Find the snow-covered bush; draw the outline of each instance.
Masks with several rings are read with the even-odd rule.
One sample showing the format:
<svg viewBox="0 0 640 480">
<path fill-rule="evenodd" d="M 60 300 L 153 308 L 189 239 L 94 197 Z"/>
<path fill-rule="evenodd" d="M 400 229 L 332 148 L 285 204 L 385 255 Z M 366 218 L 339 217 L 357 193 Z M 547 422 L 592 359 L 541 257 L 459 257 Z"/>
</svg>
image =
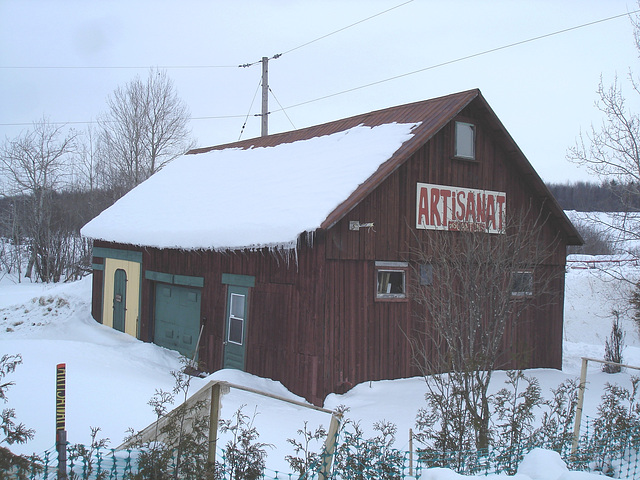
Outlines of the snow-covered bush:
<svg viewBox="0 0 640 480">
<path fill-rule="evenodd" d="M 425 379 L 430 387 L 425 395 L 426 405 L 417 412 L 415 439 L 424 446 L 418 450 L 423 459 L 432 458 L 436 460 L 427 460 L 430 466 L 448 466 L 444 463 L 440 464 L 438 459 L 447 457 L 450 452 L 461 452 L 475 449 L 476 443 L 473 427 L 473 422 L 464 400 L 465 391 L 463 385 L 452 380 L 448 374 L 431 375 Z M 462 465 L 463 459 L 457 457 L 447 459 L 446 463 L 454 462 L 451 468 Z"/>
<path fill-rule="evenodd" d="M 243 413 L 243 405 L 233 415 L 230 420 L 220 420 L 220 433 L 231 433 L 231 438 L 224 447 L 224 464 L 218 466 L 224 469 L 225 474 L 231 480 L 257 480 L 263 477 L 266 466 L 266 452 L 265 447 L 272 447 L 271 445 L 257 441 L 260 435 L 253 423 L 257 412 L 251 417 Z"/>
<path fill-rule="evenodd" d="M 379 432 L 373 437 L 365 439 L 360 423 L 347 419 L 342 423 L 340 435 L 341 440 L 335 452 L 333 471 L 337 478 L 353 480 L 366 480 L 374 478 L 382 480 L 388 480 L 400 478 L 402 473 L 404 462 L 404 456 L 402 452 L 392 448 L 397 430 L 397 426 L 388 421 L 378 421 L 373 426 L 374 431 Z"/>
<path fill-rule="evenodd" d="M 172 393 L 158 389 L 148 404 L 152 407 L 157 418 L 154 431 L 151 436 L 142 432 L 132 433 L 127 441 L 130 447 L 138 449 L 137 472 L 131 476 L 131 480 L 142 480 L 150 478 L 157 480 L 168 480 L 175 477 L 188 480 L 214 478 L 215 466 L 208 463 L 209 443 L 209 411 L 208 404 L 204 399 L 191 403 L 186 402 L 190 389 L 191 377 L 182 370 L 171 371 L 175 381 Z M 183 403 L 169 412 L 177 395 L 181 395 Z M 190 363 L 185 360 L 184 365 L 188 367 Z"/>
<path fill-rule="evenodd" d="M 600 471 L 606 474 L 610 473 L 613 461 L 624 456 L 631 446 L 630 439 L 635 443 L 634 448 L 638 448 L 638 436 L 640 432 L 640 405 L 638 395 L 640 391 L 640 378 L 633 375 L 631 389 L 625 388 L 607 383 L 598 410 L 598 416 L 591 424 L 590 430 L 585 431 L 580 454 L 591 463 L 591 470 Z"/>
<path fill-rule="evenodd" d="M 585 243 L 579 246 L 568 246 L 567 251 L 568 254 L 603 255 L 611 255 L 617 253 L 614 245 L 614 241 L 611 235 L 604 226 L 593 222 L 582 221 L 578 220 L 573 222 Z"/>
<path fill-rule="evenodd" d="M 512 474 L 516 473 L 520 458 L 530 449 L 534 438 L 536 415 L 536 409 L 543 405 L 543 400 L 538 380 L 534 377 L 526 377 L 522 371 L 507 371 L 506 387 L 497 392 L 490 400 L 495 410 L 492 416 L 494 423 L 494 443 L 493 448 L 499 451 L 498 457 L 504 457 L 503 464 L 507 466 L 507 471 Z"/>
<path fill-rule="evenodd" d="M 12 453 L 5 445 L 9 446 L 16 443 L 21 444 L 27 443 L 34 436 L 35 431 L 27 427 L 22 423 L 16 423 L 15 409 L 10 408 L 6 408 L 2 410 L 0 417 L 0 428 L 2 432 L 0 439 L 0 479 L 9 478 L 26 478 L 26 474 L 34 470 L 39 470 L 38 464 L 40 459 L 34 456 L 29 457 Z M 4 354 L 0 359 L 0 400 L 7 401 L 7 390 L 15 383 L 11 381 L 5 381 L 5 377 L 9 374 L 15 371 L 16 367 L 22 363 L 22 356 L 19 354 Z"/>
<path fill-rule="evenodd" d="M 545 408 L 540 418 L 540 425 L 534 433 L 533 444 L 543 448 L 561 452 L 567 449 L 573 440 L 573 433 L 578 393 L 578 383 L 577 379 L 569 379 L 559 385 L 556 389 L 552 389 L 553 397 L 550 399 L 545 399 L 543 403 Z"/>
<path fill-rule="evenodd" d="M 317 469 L 321 464 L 323 445 L 328 434 L 322 425 L 318 426 L 315 431 L 308 428 L 308 422 L 305 420 L 303 428 L 298 430 L 297 433 L 302 439 L 287 439 L 287 442 L 293 446 L 295 455 L 287 455 L 285 459 L 294 472 L 298 474 L 300 478 L 304 478 L 306 472 Z M 311 448 L 311 444 L 317 444 L 315 450 Z"/>
<path fill-rule="evenodd" d="M 505 387 L 490 397 L 491 412 L 490 435 L 491 433 L 489 450 L 481 451 L 476 448 L 473 432 L 473 419 L 469 417 L 462 400 L 465 393 L 463 387 L 446 381 L 447 375 L 434 376 L 440 384 L 440 390 L 431 389 L 426 395 L 427 406 L 419 410 L 416 420 L 416 439 L 423 445 L 417 450 L 424 465 L 446 467 L 470 473 L 485 468 L 487 461 L 496 461 L 504 471 L 514 474 L 520 461 L 525 453 L 537 446 L 567 452 L 571 445 L 577 400 L 577 380 L 568 380 L 552 390 L 553 396 L 547 400 L 543 397 L 538 380 L 534 377 L 525 376 L 522 371 L 508 371 Z"/>
<path fill-rule="evenodd" d="M 90 427 L 91 433 L 91 441 L 90 445 L 86 446 L 82 444 L 75 444 L 67 447 L 68 461 L 70 469 L 69 476 L 69 480 L 80 480 L 86 478 L 95 478 L 95 480 L 103 480 L 107 478 L 110 472 L 106 469 L 101 469 L 97 464 L 101 450 L 106 449 L 109 443 L 109 438 L 98 438 L 100 427 Z M 80 468 L 74 468 L 75 465 Z"/>
<path fill-rule="evenodd" d="M 623 363 L 623 355 L 625 334 L 620 325 L 620 313 L 616 310 L 613 311 L 612 329 L 609 337 L 605 342 L 605 351 L 604 360 L 610 362 L 618 363 L 619 364 Z M 619 373 L 621 370 L 621 366 L 604 363 L 601 369 L 606 373 Z"/>
</svg>

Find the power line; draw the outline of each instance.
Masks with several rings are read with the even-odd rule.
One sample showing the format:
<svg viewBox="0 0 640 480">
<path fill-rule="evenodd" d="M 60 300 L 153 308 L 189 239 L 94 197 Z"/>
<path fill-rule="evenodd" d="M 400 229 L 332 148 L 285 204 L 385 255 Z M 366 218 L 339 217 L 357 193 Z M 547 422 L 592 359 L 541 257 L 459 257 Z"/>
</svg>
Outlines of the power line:
<svg viewBox="0 0 640 480">
<path fill-rule="evenodd" d="M 268 88 L 273 97 L 276 101 L 280 107 L 281 110 L 277 110 L 283 112 L 291 125 L 295 131 L 297 128 L 293 123 L 286 111 L 284 107 L 283 107 L 278 99 L 275 95 L 270 86 Z M 272 112 L 267 112 L 270 113 Z"/>
<path fill-rule="evenodd" d="M 356 22 L 312 40 L 298 46 L 290 49 L 282 53 L 281 55 L 284 55 L 304 47 L 335 34 L 343 31 L 369 20 L 384 14 L 408 4 L 413 2 L 415 0 L 409 0 L 405 2 L 373 15 Z"/>
<path fill-rule="evenodd" d="M 288 50 L 282 53 L 276 54 L 268 59 L 270 60 L 277 59 L 284 55 L 307 46 L 316 42 L 343 31 L 369 20 L 389 12 L 412 2 L 415 0 L 409 0 L 405 2 L 373 15 L 353 23 L 334 31 L 302 44 Z M 246 68 L 262 62 L 262 60 L 258 60 L 253 62 L 239 65 L 239 67 Z"/>
<path fill-rule="evenodd" d="M 47 66 L 0 66 L 0 69 L 16 69 L 33 70 L 37 69 L 46 70 L 53 70 L 57 69 L 64 70 L 101 70 L 111 69 L 134 70 L 154 68 L 165 69 L 212 69 L 235 68 L 247 68 L 262 62 L 260 60 L 256 61 L 237 65 L 167 65 L 145 66 Z M 268 59 L 277 59 L 283 55 L 307 46 L 318 41 L 379 16 L 410 3 L 415 0 L 410 0 L 346 26 L 283 52 L 272 56 Z"/>
<path fill-rule="evenodd" d="M 639 13 L 640 9 L 633 11 L 586 23 L 523 40 L 461 57 L 419 69 L 341 91 L 295 104 L 275 110 L 268 113 L 275 113 L 323 100 L 405 77 L 426 71 L 449 65 L 528 43 L 555 36 L 575 30 L 616 19 L 634 14 Z M 223 116 L 214 116 L 192 117 L 189 120 L 205 120 L 216 119 L 245 118 L 247 115 L 227 115 Z M 97 121 L 71 121 L 69 122 L 48 122 L 54 125 L 95 124 Z M 30 126 L 34 122 L 25 122 L 23 123 L 0 123 L 0 126 Z M 289 51 L 299 48 L 307 44 L 304 44 Z M 402 4 L 392 8 L 398 8 Z M 315 40 L 318 40 L 325 37 L 321 37 Z M 344 27 L 343 30 L 349 27 Z"/>
<path fill-rule="evenodd" d="M 245 118 L 244 122 L 241 128 L 241 131 L 238 138 L 238 142 L 241 138 L 247 123 L 249 117 L 251 113 L 250 113 L 256 98 L 258 92 L 262 83 L 262 81 L 260 81 L 254 93 L 254 94 L 249 110 L 246 115 Z"/>
<path fill-rule="evenodd" d="M 48 121 L 49 124 L 54 125 L 88 125 L 101 123 L 96 120 L 92 120 L 90 121 Z M 189 117 L 189 120 L 202 120 L 223 119 L 244 118 L 246 115 L 221 115 L 217 116 L 211 116 Z M 32 126 L 35 122 L 19 122 L 15 123 L 0 123 L 0 127 L 7 126 Z"/>
<path fill-rule="evenodd" d="M 467 60 L 531 42 L 565 33 L 582 28 L 623 17 L 640 12 L 640 9 L 634 11 L 590 22 L 534 37 L 520 41 L 457 58 L 452 60 L 440 63 L 402 74 L 366 84 L 306 101 L 286 107 L 287 108 L 293 108 L 358 90 L 384 83 L 394 80 L 430 70 Z M 285 109 L 273 111 L 272 114 Z"/>
<path fill-rule="evenodd" d="M 120 69 L 127 69 L 131 70 L 140 69 L 150 69 L 152 68 L 169 70 L 170 69 L 203 69 L 226 68 L 238 68 L 238 65 L 156 65 L 154 66 L 0 66 L 0 69 L 38 69 L 51 70 L 60 69 L 79 70 L 83 69 L 88 70 L 97 69 L 95 70 Z"/>
</svg>

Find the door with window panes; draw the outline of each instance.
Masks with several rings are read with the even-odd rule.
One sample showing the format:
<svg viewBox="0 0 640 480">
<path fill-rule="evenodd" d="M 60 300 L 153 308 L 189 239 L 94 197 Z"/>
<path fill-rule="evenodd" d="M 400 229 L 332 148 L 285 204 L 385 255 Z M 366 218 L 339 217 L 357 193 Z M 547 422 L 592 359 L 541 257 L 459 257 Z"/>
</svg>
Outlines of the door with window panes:
<svg viewBox="0 0 640 480">
<path fill-rule="evenodd" d="M 230 368 L 244 370 L 245 366 L 245 350 L 247 331 L 248 296 L 249 288 L 232 285 L 228 285 L 224 343 L 223 368 Z"/>
</svg>

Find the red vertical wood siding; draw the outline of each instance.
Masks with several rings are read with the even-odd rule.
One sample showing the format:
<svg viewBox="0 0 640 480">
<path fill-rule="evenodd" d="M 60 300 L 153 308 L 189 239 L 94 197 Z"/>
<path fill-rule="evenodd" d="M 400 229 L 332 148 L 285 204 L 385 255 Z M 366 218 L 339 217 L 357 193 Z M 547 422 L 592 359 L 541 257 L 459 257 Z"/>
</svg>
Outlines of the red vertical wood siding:
<svg viewBox="0 0 640 480">
<path fill-rule="evenodd" d="M 415 229 L 416 207 L 416 184 L 420 182 L 506 192 L 508 211 L 526 210 L 531 203 L 534 214 L 545 208 L 542 201 L 516 168 L 511 159 L 511 153 L 504 151 L 490 129 L 469 107 L 457 119 L 475 123 L 477 130 L 476 161 L 453 159 L 453 136 L 454 122 L 449 123 L 395 172 L 327 232 L 327 265 L 329 273 L 326 278 L 327 351 L 338 353 L 327 357 L 328 391 L 340 390 L 368 380 L 399 378 L 419 374 L 411 359 L 411 349 L 406 335 L 418 327 L 413 303 L 375 301 L 375 261 L 411 261 L 411 251 L 418 246 L 417 239 L 434 232 Z M 516 325 L 510 325 L 505 334 L 501 363 L 503 368 L 562 367 L 562 327 L 566 239 L 560 238 L 550 264 L 544 268 L 554 271 L 558 278 L 553 283 L 552 294 L 533 300 L 536 304 L 526 309 Z M 543 241 L 549 245 L 558 237 L 560 230 L 557 220 L 549 219 L 544 228 Z M 374 222 L 374 228 L 351 232 L 348 228 L 349 221 Z M 353 352 L 354 356 L 339 353 L 345 350 Z M 366 320 L 362 320 L 361 311 L 367 311 Z M 368 359 L 364 365 L 355 359 Z"/>
<path fill-rule="evenodd" d="M 476 124 L 476 161 L 453 159 L 453 121 L 444 127 L 331 228 L 301 238 L 296 254 L 288 257 L 268 250 L 227 252 L 164 250 L 96 241 L 94 245 L 142 251 L 142 270 L 141 339 L 153 342 L 153 282 L 143 278 L 146 270 L 203 277 L 201 311 L 204 333 L 200 348 L 200 358 L 209 372 L 221 368 L 227 287 L 221 283 L 222 273 L 255 276 L 255 287 L 250 289 L 246 368 L 248 372 L 280 381 L 292 391 L 317 404 L 330 392 L 342 392 L 363 381 L 406 377 L 419 374 L 413 364 L 407 335 L 416 327 L 416 305 L 409 301 L 376 301 L 376 261 L 409 261 L 418 238 L 431 233 L 415 229 L 416 183 L 420 182 L 507 192 L 507 209 L 525 208 L 530 202 L 536 210 L 544 209 L 543 202 L 512 162 L 513 152 L 503 151 L 500 136 L 504 134 L 483 122 L 483 112 L 474 111 L 473 103 L 457 117 Z M 502 364 L 507 367 L 544 367 L 561 368 L 564 276 L 560 275 L 554 285 L 554 293 L 543 301 L 544 307 L 527 309 L 520 323 L 506 329 Z M 547 268 L 559 272 L 564 268 L 566 239 L 560 236 L 557 250 Z M 94 271 L 93 315 L 98 320 L 101 312 L 102 275 Z M 545 228 L 545 240 L 555 239 L 561 230 L 557 219 L 550 219 Z M 374 223 L 373 229 L 349 230 L 349 220 Z"/>
</svg>

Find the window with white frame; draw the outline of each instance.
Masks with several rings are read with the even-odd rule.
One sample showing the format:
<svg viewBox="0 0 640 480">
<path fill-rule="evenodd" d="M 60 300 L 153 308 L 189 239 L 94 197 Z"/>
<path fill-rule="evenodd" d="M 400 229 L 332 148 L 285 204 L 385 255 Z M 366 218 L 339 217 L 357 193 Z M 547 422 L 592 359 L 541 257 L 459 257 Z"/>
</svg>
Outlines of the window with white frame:
<svg viewBox="0 0 640 480">
<path fill-rule="evenodd" d="M 407 282 L 408 262 L 392 262 L 376 261 L 376 299 L 403 299 L 407 298 Z"/>
<path fill-rule="evenodd" d="M 473 124 L 464 122 L 455 122 L 455 157 L 466 159 L 475 159 L 475 127 Z"/>
</svg>

